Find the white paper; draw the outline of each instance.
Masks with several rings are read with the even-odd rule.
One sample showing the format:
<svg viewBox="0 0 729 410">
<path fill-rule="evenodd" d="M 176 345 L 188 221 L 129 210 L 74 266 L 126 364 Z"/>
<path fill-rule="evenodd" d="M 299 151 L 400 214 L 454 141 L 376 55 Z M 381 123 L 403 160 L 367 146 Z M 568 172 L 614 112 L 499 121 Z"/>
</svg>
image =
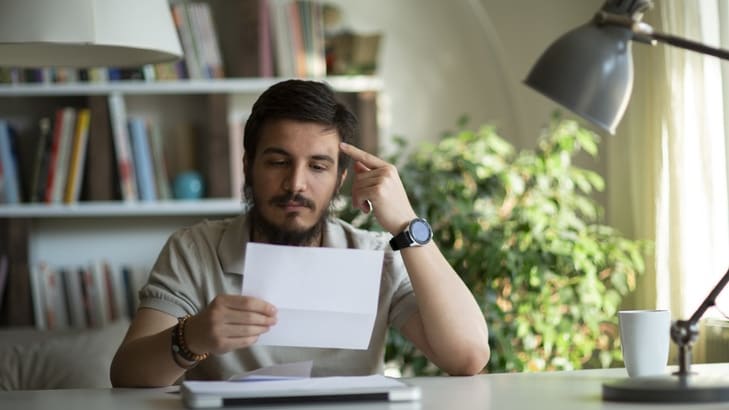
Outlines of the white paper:
<svg viewBox="0 0 729 410">
<path fill-rule="evenodd" d="M 241 374 L 233 376 L 227 380 L 236 381 L 248 381 L 271 380 L 291 379 L 300 378 L 307 378 L 311 377 L 311 372 L 313 365 L 313 361 L 309 360 L 310 361 L 304 361 L 280 364 L 261 368 Z"/>
<path fill-rule="evenodd" d="M 366 349 L 369 344 L 376 314 L 383 258 L 383 251 L 331 248 L 280 246 L 248 242 L 244 266 L 242 294 L 266 300 L 277 307 L 277 323 L 260 336 L 256 344 L 265 345 L 354 349 Z"/>
</svg>

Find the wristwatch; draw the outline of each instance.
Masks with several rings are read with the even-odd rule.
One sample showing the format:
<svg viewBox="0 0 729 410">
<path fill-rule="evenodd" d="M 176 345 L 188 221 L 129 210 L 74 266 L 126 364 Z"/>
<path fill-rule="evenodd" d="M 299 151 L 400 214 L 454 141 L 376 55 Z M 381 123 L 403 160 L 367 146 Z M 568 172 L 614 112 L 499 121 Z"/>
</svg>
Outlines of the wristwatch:
<svg viewBox="0 0 729 410">
<path fill-rule="evenodd" d="M 390 240 L 390 246 L 395 251 L 405 248 L 415 246 L 423 246 L 430 242 L 433 235 L 432 228 L 426 220 L 422 218 L 414 218 L 405 229 Z"/>
</svg>

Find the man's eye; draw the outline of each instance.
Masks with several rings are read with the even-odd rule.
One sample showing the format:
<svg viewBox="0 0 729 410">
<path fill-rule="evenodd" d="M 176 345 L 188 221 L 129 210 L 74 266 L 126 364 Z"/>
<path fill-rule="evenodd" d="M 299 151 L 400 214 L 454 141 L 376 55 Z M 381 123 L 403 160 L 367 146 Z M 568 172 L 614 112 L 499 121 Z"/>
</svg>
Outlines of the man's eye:
<svg viewBox="0 0 729 410">
<path fill-rule="evenodd" d="M 311 168 L 316 171 L 326 171 L 328 168 L 329 167 L 325 164 L 323 164 L 315 163 L 311 165 Z"/>
<path fill-rule="evenodd" d="M 283 160 L 269 160 L 268 163 L 271 166 L 285 166 L 287 163 L 287 161 Z"/>
</svg>

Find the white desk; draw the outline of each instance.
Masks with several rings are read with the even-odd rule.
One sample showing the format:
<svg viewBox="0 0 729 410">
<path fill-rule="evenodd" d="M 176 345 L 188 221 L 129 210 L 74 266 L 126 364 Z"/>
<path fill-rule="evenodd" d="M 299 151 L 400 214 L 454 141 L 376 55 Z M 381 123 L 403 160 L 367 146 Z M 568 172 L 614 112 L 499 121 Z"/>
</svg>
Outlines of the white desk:
<svg viewBox="0 0 729 410">
<path fill-rule="evenodd" d="M 423 396 L 420 402 L 393 404 L 373 402 L 368 403 L 316 404 L 309 405 L 244 407 L 250 409 L 277 410 L 281 409 L 370 410 L 388 409 L 393 410 L 468 410 L 472 409 L 487 410 L 539 410 L 644 409 L 699 409 L 704 410 L 729 408 L 729 403 L 720 403 L 693 405 L 677 404 L 672 405 L 603 402 L 601 398 L 602 382 L 627 376 L 624 369 L 607 369 L 566 372 L 493 374 L 470 377 L 442 377 L 405 379 L 409 383 L 421 386 Z M 103 389 L 0 392 L 0 410 L 25 410 L 48 409 L 52 410 L 79 409 L 107 409 L 111 410 L 148 409 L 179 409 L 184 408 L 176 388 L 157 389 Z M 726 375 L 729 382 L 729 363 L 724 364 L 694 365 L 693 370 L 703 375 Z"/>
</svg>

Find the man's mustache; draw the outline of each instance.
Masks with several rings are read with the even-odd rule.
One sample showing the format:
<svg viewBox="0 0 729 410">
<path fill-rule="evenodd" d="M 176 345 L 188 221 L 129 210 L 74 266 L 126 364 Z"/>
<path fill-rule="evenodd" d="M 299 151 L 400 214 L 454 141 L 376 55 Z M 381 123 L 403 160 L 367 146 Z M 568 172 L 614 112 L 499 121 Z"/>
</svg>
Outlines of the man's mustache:
<svg viewBox="0 0 729 410">
<path fill-rule="evenodd" d="M 289 193 L 272 198 L 269 202 L 271 205 L 278 206 L 284 206 L 292 202 L 299 206 L 303 206 L 311 209 L 315 209 L 315 205 L 313 201 L 299 194 L 293 193 Z"/>
</svg>

